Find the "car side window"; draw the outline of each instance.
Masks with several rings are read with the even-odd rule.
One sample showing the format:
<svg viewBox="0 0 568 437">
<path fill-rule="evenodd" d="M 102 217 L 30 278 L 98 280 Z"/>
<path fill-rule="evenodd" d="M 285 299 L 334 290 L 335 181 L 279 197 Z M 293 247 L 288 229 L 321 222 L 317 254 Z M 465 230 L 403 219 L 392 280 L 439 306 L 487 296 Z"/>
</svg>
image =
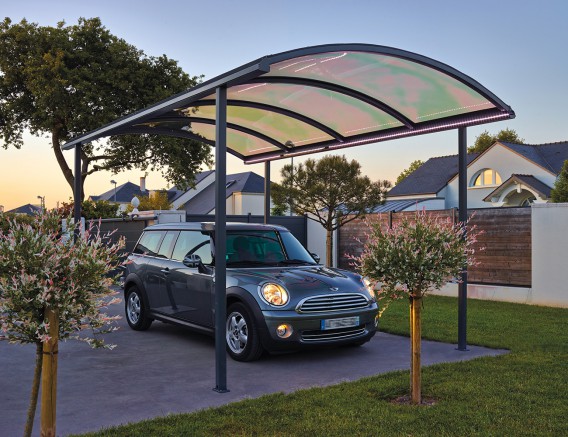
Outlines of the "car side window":
<svg viewBox="0 0 568 437">
<path fill-rule="evenodd" d="M 159 248 L 160 242 L 165 233 L 164 231 L 148 231 L 144 232 L 135 248 L 133 252 L 137 254 L 147 255 L 152 256 L 156 256 Z"/>
<path fill-rule="evenodd" d="M 212 264 L 212 259 L 211 248 L 209 235 L 205 235 L 198 231 L 181 231 L 176 243 L 172 256 L 172 259 L 179 261 L 183 261 L 186 256 L 193 254 L 200 256 L 201 259 L 204 264 Z"/>
<path fill-rule="evenodd" d="M 161 258 L 169 258 L 173 248 L 174 244 L 179 233 L 179 231 L 168 231 L 164 237 L 162 241 L 159 249 L 156 255 Z"/>
</svg>

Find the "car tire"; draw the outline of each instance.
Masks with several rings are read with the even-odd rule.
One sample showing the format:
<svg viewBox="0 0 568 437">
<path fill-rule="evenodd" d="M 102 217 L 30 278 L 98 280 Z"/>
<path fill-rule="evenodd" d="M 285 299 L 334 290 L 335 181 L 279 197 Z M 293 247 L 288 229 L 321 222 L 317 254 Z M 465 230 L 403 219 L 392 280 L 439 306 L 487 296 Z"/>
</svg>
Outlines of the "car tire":
<svg viewBox="0 0 568 437">
<path fill-rule="evenodd" d="M 259 359 L 263 352 L 263 349 L 261 344 L 256 322 L 247 307 L 241 303 L 234 303 L 229 306 L 227 311 L 226 328 L 226 339 L 227 351 L 232 358 L 237 361 L 253 361 Z"/>
<path fill-rule="evenodd" d="M 137 286 L 130 286 L 126 292 L 125 307 L 126 318 L 129 325 L 132 329 L 139 331 L 147 330 L 152 323 L 153 319 L 149 318 L 146 313 L 146 307 L 143 296 Z"/>
</svg>

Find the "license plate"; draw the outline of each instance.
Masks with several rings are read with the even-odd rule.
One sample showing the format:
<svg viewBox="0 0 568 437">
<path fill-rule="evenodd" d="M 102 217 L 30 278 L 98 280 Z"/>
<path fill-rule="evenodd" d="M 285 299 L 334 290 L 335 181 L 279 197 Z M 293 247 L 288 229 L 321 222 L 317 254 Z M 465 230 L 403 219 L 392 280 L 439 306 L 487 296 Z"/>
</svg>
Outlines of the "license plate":
<svg viewBox="0 0 568 437">
<path fill-rule="evenodd" d="M 352 316 L 354 317 L 339 318 L 331 319 L 327 319 L 321 320 L 321 330 L 325 330 L 336 329 L 351 327 L 358 326 L 359 324 L 359 316 Z"/>
</svg>

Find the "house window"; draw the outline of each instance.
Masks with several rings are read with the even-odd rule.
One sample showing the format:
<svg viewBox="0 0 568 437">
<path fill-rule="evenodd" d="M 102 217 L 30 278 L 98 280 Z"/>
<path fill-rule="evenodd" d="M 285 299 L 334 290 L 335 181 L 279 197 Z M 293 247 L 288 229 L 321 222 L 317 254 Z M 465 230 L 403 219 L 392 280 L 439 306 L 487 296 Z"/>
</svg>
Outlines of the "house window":
<svg viewBox="0 0 568 437">
<path fill-rule="evenodd" d="M 492 169 L 484 169 L 477 173 L 472 179 L 471 187 L 477 187 L 492 186 L 501 185 L 502 181 L 501 177 L 498 172 Z"/>
</svg>

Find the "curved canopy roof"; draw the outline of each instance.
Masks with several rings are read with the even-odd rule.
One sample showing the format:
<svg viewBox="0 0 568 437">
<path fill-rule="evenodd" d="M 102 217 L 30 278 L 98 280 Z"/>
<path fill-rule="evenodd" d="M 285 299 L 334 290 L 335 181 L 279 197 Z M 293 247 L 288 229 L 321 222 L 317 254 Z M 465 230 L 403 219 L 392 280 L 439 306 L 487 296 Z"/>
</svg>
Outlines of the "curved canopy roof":
<svg viewBox="0 0 568 437">
<path fill-rule="evenodd" d="M 338 44 L 304 48 L 264 57 L 203 83 L 193 88 L 68 142 L 63 148 L 68 149 L 79 143 L 89 142 L 107 136 L 127 134 L 156 134 L 195 139 L 215 145 L 216 89 L 220 86 L 227 86 L 227 150 L 248 163 L 284 158 L 296 155 L 346 147 L 490 122 L 514 117 L 513 110 L 479 83 L 448 65 L 417 54 L 393 48 L 366 44 Z"/>
</svg>

